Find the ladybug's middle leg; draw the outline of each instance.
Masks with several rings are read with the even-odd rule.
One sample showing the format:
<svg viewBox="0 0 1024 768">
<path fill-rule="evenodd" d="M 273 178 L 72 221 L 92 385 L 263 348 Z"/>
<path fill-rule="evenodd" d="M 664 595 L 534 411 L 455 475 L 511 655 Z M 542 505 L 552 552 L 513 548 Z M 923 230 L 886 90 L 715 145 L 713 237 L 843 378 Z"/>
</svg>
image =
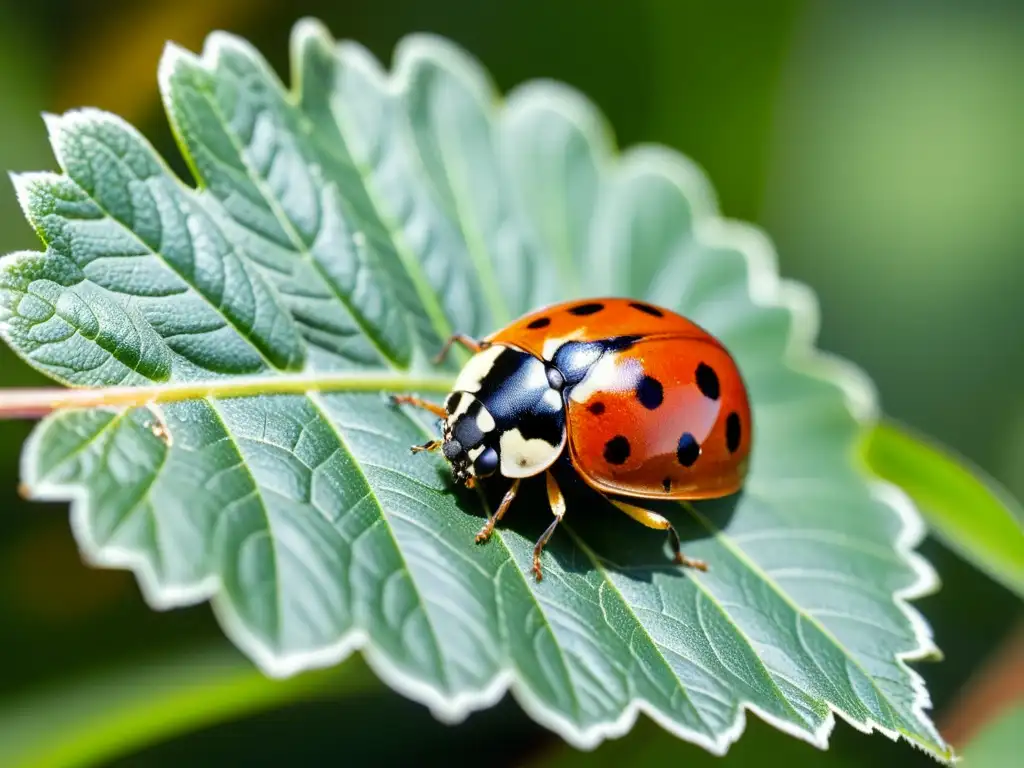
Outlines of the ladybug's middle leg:
<svg viewBox="0 0 1024 768">
<path fill-rule="evenodd" d="M 476 543 L 482 543 L 489 539 L 497 522 L 502 518 L 514 499 L 518 492 L 520 483 L 520 479 L 516 478 L 506 493 L 496 512 L 493 515 L 489 516 L 487 521 L 476 536 Z"/>
<path fill-rule="evenodd" d="M 678 564 L 702 571 L 708 571 L 708 565 L 704 561 L 688 557 L 681 552 L 681 543 L 677 532 L 668 519 L 661 515 L 646 509 L 614 499 L 608 498 L 610 502 L 635 520 L 648 527 L 660 530 L 667 530 L 674 555 L 674 561 Z"/>
<path fill-rule="evenodd" d="M 542 574 L 540 560 L 542 550 L 550 538 L 558 524 L 564 517 L 566 506 L 564 497 L 551 471 L 545 472 L 549 504 L 555 518 L 536 542 L 533 555 L 533 572 L 538 582 L 542 579 Z"/>
</svg>

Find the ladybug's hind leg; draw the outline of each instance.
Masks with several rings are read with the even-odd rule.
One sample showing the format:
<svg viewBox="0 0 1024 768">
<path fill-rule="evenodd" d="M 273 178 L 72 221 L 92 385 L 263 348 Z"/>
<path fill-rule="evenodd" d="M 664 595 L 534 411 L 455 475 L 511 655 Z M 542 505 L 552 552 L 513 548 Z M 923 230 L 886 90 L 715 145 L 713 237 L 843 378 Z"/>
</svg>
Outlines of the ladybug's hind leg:
<svg viewBox="0 0 1024 768">
<path fill-rule="evenodd" d="M 542 550 L 550 538 L 558 524 L 564 517 L 566 506 L 564 497 L 552 473 L 548 470 L 545 474 L 549 504 L 555 518 L 536 542 L 533 555 L 533 572 L 538 582 L 542 579 L 542 573 L 540 559 Z"/>
<path fill-rule="evenodd" d="M 614 499 L 608 498 L 610 502 L 635 520 L 650 528 L 668 531 L 670 543 L 674 554 L 674 560 L 677 564 L 703 571 L 708 571 L 708 565 L 704 561 L 688 557 L 681 552 L 681 543 L 677 532 L 668 519 L 661 515 L 646 509 Z"/>
</svg>

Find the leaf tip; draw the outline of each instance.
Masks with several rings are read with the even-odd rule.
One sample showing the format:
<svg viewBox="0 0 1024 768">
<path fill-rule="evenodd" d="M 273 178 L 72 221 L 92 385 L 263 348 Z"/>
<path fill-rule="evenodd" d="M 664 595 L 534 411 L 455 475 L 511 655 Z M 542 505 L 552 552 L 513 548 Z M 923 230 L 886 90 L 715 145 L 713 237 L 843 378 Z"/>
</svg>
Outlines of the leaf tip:
<svg viewBox="0 0 1024 768">
<path fill-rule="evenodd" d="M 599 151 L 612 155 L 615 151 L 614 132 L 610 123 L 588 96 L 576 88 L 564 82 L 543 78 L 529 81 L 511 90 L 505 99 L 505 111 L 518 118 L 521 112 L 546 111 L 555 113 L 560 117 L 573 124 L 590 140 L 597 143 Z"/>
<path fill-rule="evenodd" d="M 40 218 L 51 212 L 54 198 L 53 191 L 69 183 L 65 176 L 49 172 L 13 172 L 8 174 L 15 191 L 16 197 L 24 217 L 35 230 L 44 244 L 49 244 L 50 239 L 40 225 Z"/>
<path fill-rule="evenodd" d="M 110 116 L 98 109 L 86 107 L 69 110 L 61 114 L 46 112 L 41 113 L 48 137 L 57 159 L 62 169 L 65 168 L 64 159 L 64 146 L 66 142 L 68 133 L 75 125 L 88 121 L 97 121 Z"/>
<path fill-rule="evenodd" d="M 216 69 L 219 59 L 226 53 L 231 53 L 251 59 L 261 60 L 261 56 L 247 39 L 235 34 L 224 30 L 215 30 L 207 36 L 203 46 L 202 59 Z"/>
<path fill-rule="evenodd" d="M 481 103 L 493 105 L 497 100 L 497 89 L 488 72 L 469 50 L 442 36 L 426 32 L 415 32 L 407 35 L 400 40 L 395 48 L 393 69 L 395 81 L 399 83 L 415 82 L 418 71 L 432 66 L 453 76 L 475 96 Z"/>
<path fill-rule="evenodd" d="M 97 137 L 102 131 L 113 131 L 127 134 L 136 139 L 142 138 L 137 129 L 120 116 L 95 107 L 82 107 L 68 110 L 60 115 L 43 111 L 42 116 L 54 154 L 61 169 L 67 173 L 69 166 L 69 161 L 77 151 L 72 147 L 79 135 L 92 134 Z M 105 137 L 101 140 L 109 141 L 111 137 Z M 69 174 L 73 179 L 75 174 Z"/>
<path fill-rule="evenodd" d="M 657 143 L 642 143 L 623 150 L 620 173 L 627 179 L 639 179 L 652 176 L 661 176 L 672 185 L 691 208 L 693 218 L 714 234 L 714 227 L 720 226 L 719 213 L 720 207 L 717 193 L 705 169 L 693 159 L 672 148 Z"/>
<path fill-rule="evenodd" d="M 25 218 L 31 223 L 33 219 L 31 201 L 31 196 L 33 184 L 33 180 L 37 174 L 21 172 L 9 172 L 8 177 L 14 189 L 17 200 Z"/>
<path fill-rule="evenodd" d="M 53 146 L 62 128 L 63 122 L 63 116 L 51 112 L 45 111 L 40 114 L 43 121 L 50 141 Z"/>
<path fill-rule="evenodd" d="M 165 95 L 169 93 L 170 82 L 175 73 L 185 66 L 198 66 L 199 62 L 198 57 L 192 52 L 175 42 L 168 40 L 165 44 L 158 65 L 157 76 L 160 89 Z"/>
<path fill-rule="evenodd" d="M 335 40 L 329 29 L 319 18 L 307 16 L 299 19 L 293 26 L 292 37 L 294 47 L 300 49 L 312 43 L 319 43 L 330 49 L 334 46 Z"/>
</svg>

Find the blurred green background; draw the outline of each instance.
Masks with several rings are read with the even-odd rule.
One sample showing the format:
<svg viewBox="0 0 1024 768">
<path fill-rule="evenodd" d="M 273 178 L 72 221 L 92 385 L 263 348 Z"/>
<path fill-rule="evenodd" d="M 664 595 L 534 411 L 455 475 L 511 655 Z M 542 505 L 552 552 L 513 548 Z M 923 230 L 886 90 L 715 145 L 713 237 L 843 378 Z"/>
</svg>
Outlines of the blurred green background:
<svg viewBox="0 0 1024 768">
<path fill-rule="evenodd" d="M 303 14 L 321 18 L 337 37 L 359 39 L 387 63 L 397 39 L 412 31 L 433 31 L 452 38 L 482 60 L 503 91 L 533 77 L 555 77 L 584 91 L 606 113 L 622 145 L 656 141 L 676 147 L 703 166 L 717 189 L 724 214 L 762 225 L 776 243 L 783 275 L 811 284 L 822 300 L 820 346 L 856 361 L 875 378 L 887 413 L 945 441 L 1024 497 L 1024 257 L 1024 3 L 1014 0 L 697 2 L 693 0 L 430 0 L 154 0 L 150 2 L 0 1 L 0 167 L 15 171 L 55 169 L 40 113 L 90 105 L 114 111 L 140 127 L 186 179 L 160 106 L 155 69 L 166 38 L 196 50 L 210 29 L 228 29 L 253 41 L 287 80 L 289 28 Z M 23 503 L 17 495 L 19 450 L 30 424 L 2 423 L 0 429 L 0 706 L 10 705 L 26 724 L 47 714 L 17 703 L 41 689 L 73 684 L 81 675 L 128 674 L 169 653 L 187 654 L 220 638 L 207 606 L 161 614 L 146 607 L 131 576 L 84 567 L 70 535 L 65 507 Z M 584 765 L 707 760 L 699 749 L 669 738 L 647 723 L 626 741 L 573 756 L 508 701 L 453 728 L 436 723 L 427 711 L 372 683 L 350 693 L 295 705 L 152 745 L 107 765 L 142 766 L 305 763 L 405 764 L 414 745 L 416 760 L 472 758 L 490 765 Z M 1019 601 L 930 540 L 922 549 L 941 574 L 943 590 L 917 603 L 933 626 L 945 661 L 918 665 L 932 692 L 937 722 L 954 744 L 970 732 L 986 697 L 967 693 L 987 659 L 1006 645 L 1022 615 Z M 751 720 L 749 732 L 734 749 L 727 765 L 930 765 L 928 757 L 839 723 L 827 755 Z M 38 247 L 8 184 L 0 198 L 0 252 Z M 4 348 L 0 352 L 0 386 L 45 383 Z M 100 699 L 119 686 L 99 686 Z"/>
</svg>

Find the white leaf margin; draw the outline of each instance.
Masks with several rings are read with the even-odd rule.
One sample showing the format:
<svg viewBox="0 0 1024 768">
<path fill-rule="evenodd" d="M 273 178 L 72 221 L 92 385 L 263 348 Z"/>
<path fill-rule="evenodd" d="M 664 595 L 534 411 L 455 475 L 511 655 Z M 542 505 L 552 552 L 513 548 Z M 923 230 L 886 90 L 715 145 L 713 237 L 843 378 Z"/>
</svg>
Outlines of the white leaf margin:
<svg viewBox="0 0 1024 768">
<path fill-rule="evenodd" d="M 829 703 L 830 714 L 815 733 L 798 729 L 741 698 L 734 723 L 714 740 L 677 724 L 646 701 L 632 699 L 616 720 L 581 729 L 552 710 L 519 681 L 511 665 L 497 674 L 486 687 L 447 698 L 428 685 L 405 674 L 380 652 L 363 629 L 352 630 L 332 645 L 312 652 L 278 656 L 249 633 L 222 593 L 219 577 L 211 576 L 184 587 L 162 588 L 146 559 L 128 549 L 99 545 L 89 534 L 90 509 L 82 487 L 42 482 L 37 475 L 42 437 L 50 417 L 37 425 L 24 445 L 20 464 L 21 476 L 32 500 L 70 503 L 70 525 L 85 562 L 93 567 L 132 570 L 146 602 L 155 610 L 169 610 L 209 602 L 226 635 L 271 678 L 286 678 L 307 670 L 336 665 L 358 650 L 381 680 L 397 692 L 428 707 L 437 720 L 452 725 L 463 721 L 473 712 L 494 706 L 509 692 L 531 717 L 580 750 L 594 750 L 602 741 L 626 736 L 642 712 L 678 738 L 700 745 L 716 756 L 724 755 L 745 729 L 748 710 L 778 729 L 825 751 L 837 716 L 862 733 L 880 732 L 896 742 L 901 735 L 869 719 L 861 721 Z M 612 129 L 589 99 L 568 85 L 538 80 L 517 87 L 503 99 L 494 95 L 491 108 L 496 112 L 506 104 L 534 99 L 559 110 L 586 135 L 601 134 L 601 143 L 612 152 L 604 171 L 658 170 L 693 203 L 696 240 L 710 247 L 733 248 L 745 256 L 749 297 L 757 307 L 786 309 L 793 318 L 786 353 L 787 363 L 793 370 L 829 381 L 841 389 L 851 416 L 867 428 L 880 417 L 876 387 L 864 371 L 852 363 L 814 347 L 821 320 L 817 298 L 807 285 L 779 277 L 776 250 L 759 227 L 721 217 L 712 185 L 701 168 L 682 154 L 661 145 L 640 145 L 617 153 Z M 872 493 L 898 516 L 902 527 L 893 545 L 917 577 L 912 584 L 893 594 L 893 602 L 912 626 L 917 646 L 896 655 L 898 664 L 908 675 L 914 690 L 913 712 L 924 725 L 931 722 L 926 712 L 932 705 L 923 678 L 906 663 L 940 655 L 927 621 L 909 602 L 936 592 L 941 583 L 935 570 L 916 550 L 927 532 L 922 518 L 909 496 L 893 484 L 872 479 Z M 379 85 L 396 95 L 409 81 L 411 63 L 423 56 L 440 61 L 473 86 L 494 89 L 482 66 L 466 52 L 439 35 L 416 33 L 401 40 L 395 51 L 393 74 Z M 204 62 L 215 61 L 228 47 L 256 53 L 249 42 L 228 32 L 213 32 L 208 36 L 201 57 Z M 297 51 L 310 37 L 339 46 L 319 20 L 302 19 L 292 28 L 291 49 Z M 158 73 L 162 83 L 176 60 L 192 54 L 168 42 Z M 137 136 L 137 130 L 125 121 L 105 113 Z M 290 99 L 296 97 L 293 89 L 283 88 Z M 956 760 L 950 750 L 946 763 Z"/>
</svg>

